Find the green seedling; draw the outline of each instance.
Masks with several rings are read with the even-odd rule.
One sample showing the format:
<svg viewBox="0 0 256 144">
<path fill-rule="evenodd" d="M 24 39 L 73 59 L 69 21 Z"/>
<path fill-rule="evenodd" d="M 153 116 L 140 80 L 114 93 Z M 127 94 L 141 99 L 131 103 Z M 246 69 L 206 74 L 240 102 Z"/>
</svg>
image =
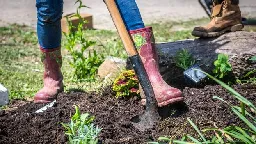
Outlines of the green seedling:
<svg viewBox="0 0 256 144">
<path fill-rule="evenodd" d="M 74 69 L 74 75 L 76 76 L 76 80 L 81 81 L 94 81 L 99 67 L 103 62 L 104 61 L 104 57 L 103 55 L 98 53 L 94 50 L 92 51 L 87 49 L 96 44 L 95 43 L 95 41 L 91 41 L 86 39 L 84 36 L 85 29 L 84 26 L 87 22 L 81 17 L 80 13 L 80 9 L 85 7 L 87 6 L 83 5 L 81 0 L 77 0 L 76 3 L 79 3 L 79 7 L 77 9 L 76 14 L 70 16 L 66 16 L 66 18 L 69 24 L 69 33 L 65 33 L 64 31 L 64 34 L 66 38 L 66 42 L 64 46 L 70 53 L 72 57 L 72 62 L 71 60 L 70 64 Z M 76 17 L 80 20 L 78 26 L 73 26 L 69 18 L 71 18 L 72 17 Z M 87 54 L 85 54 L 86 50 L 88 50 L 88 56 L 84 56 Z M 77 29 L 76 32 L 72 30 Z"/>
<path fill-rule="evenodd" d="M 213 72 L 217 78 L 218 77 L 220 79 L 222 79 L 229 74 L 232 70 L 231 64 L 229 62 L 228 55 L 222 54 L 218 54 L 218 57 L 216 61 L 214 61 L 214 65 L 215 67 L 213 71 Z"/>
<path fill-rule="evenodd" d="M 174 58 L 175 62 L 177 67 L 184 69 L 182 70 L 186 70 L 190 67 L 195 64 L 196 61 L 195 60 L 191 54 L 185 49 L 181 49 L 183 50 L 178 51 Z"/>
<path fill-rule="evenodd" d="M 256 62 L 256 56 L 252 56 L 249 60 L 255 62 Z"/>
<path fill-rule="evenodd" d="M 79 106 L 75 106 L 75 113 L 72 117 L 70 123 L 61 123 L 65 130 L 65 133 L 68 137 L 68 143 L 71 144 L 98 144 L 98 140 L 97 138 L 101 130 L 96 126 L 93 124 L 93 120 L 96 118 L 94 116 L 90 116 L 88 113 L 82 114 L 81 113 L 78 107 Z"/>
</svg>

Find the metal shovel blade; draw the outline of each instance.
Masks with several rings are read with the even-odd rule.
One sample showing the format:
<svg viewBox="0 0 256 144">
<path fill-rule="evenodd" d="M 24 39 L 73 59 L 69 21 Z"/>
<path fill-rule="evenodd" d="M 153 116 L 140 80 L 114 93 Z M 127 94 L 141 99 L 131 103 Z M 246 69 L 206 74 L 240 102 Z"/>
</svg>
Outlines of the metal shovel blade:
<svg viewBox="0 0 256 144">
<path fill-rule="evenodd" d="M 147 130 L 148 129 L 152 129 L 159 120 L 160 117 L 157 112 L 147 111 L 145 111 L 145 113 L 134 117 L 131 119 L 133 126 L 139 130 L 142 131 L 142 132 Z"/>
<path fill-rule="evenodd" d="M 134 55 L 136 56 L 129 57 L 130 60 L 133 65 L 133 67 L 138 78 L 142 88 L 146 97 L 146 109 L 144 114 L 136 116 L 130 120 L 133 122 L 134 127 L 140 130 L 141 131 L 145 131 L 146 129 L 150 129 L 154 127 L 154 125 L 158 120 L 159 122 L 160 117 L 158 113 L 158 109 L 157 104 L 153 90 L 152 86 L 149 80 L 149 79 L 139 55 Z"/>
</svg>

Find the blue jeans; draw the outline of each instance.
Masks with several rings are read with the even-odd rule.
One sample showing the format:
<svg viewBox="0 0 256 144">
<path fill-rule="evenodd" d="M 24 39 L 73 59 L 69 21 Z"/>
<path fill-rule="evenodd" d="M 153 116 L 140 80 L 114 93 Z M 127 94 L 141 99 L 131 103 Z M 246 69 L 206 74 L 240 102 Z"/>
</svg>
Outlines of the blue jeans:
<svg viewBox="0 0 256 144">
<path fill-rule="evenodd" d="M 38 18 L 37 25 L 37 32 L 39 43 L 41 48 L 46 49 L 50 49 L 57 48 L 61 46 L 61 23 L 60 21 L 62 17 L 63 9 L 63 0 L 36 0 L 37 14 L 37 20 Z"/>
<path fill-rule="evenodd" d="M 116 3 L 118 8 L 120 12 L 127 29 L 128 30 L 134 30 L 142 28 L 146 27 L 145 26 L 143 22 L 142 18 L 140 14 L 140 12 L 136 3 L 135 0 L 116 0 Z"/>
<path fill-rule="evenodd" d="M 50 49 L 57 48 L 61 46 L 61 23 L 60 21 L 62 17 L 63 9 L 63 0 L 36 0 L 37 14 L 37 32 L 39 43 L 41 48 L 46 49 Z M 126 26 L 127 30 L 134 30 L 138 29 L 143 28 L 145 27 L 135 0 L 116 0 L 117 5 L 123 19 Z"/>
</svg>

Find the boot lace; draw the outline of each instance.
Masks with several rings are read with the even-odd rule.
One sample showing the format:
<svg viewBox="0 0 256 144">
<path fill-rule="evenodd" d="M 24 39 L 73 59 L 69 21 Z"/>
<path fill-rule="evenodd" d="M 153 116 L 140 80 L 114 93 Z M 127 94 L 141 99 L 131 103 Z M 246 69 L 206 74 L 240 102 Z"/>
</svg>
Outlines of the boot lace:
<svg viewBox="0 0 256 144">
<path fill-rule="evenodd" d="M 223 8 L 223 9 L 227 9 L 228 5 L 231 5 L 231 0 L 225 0 L 222 2 Z"/>
</svg>

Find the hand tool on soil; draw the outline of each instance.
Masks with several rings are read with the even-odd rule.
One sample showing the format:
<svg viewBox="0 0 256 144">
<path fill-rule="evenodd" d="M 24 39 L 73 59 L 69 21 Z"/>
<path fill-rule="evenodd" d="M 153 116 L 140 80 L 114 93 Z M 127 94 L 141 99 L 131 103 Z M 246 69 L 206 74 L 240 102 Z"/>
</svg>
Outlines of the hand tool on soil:
<svg viewBox="0 0 256 144">
<path fill-rule="evenodd" d="M 35 113 L 41 113 L 47 110 L 48 108 L 53 107 L 56 102 L 56 100 L 52 101 L 52 102 L 37 110 Z"/>
<path fill-rule="evenodd" d="M 160 117 L 158 113 L 158 109 L 152 86 L 150 82 L 147 74 L 140 57 L 135 47 L 135 45 L 132 39 L 127 30 L 119 11 L 116 4 L 115 0 L 104 0 L 110 13 L 114 23 L 116 27 L 122 41 L 127 53 L 128 53 L 129 58 L 141 85 L 146 97 L 146 109 L 144 113 L 144 114 L 134 117 L 132 120 L 135 127 L 140 130 L 143 131 L 147 129 L 153 128 L 154 124 L 158 121 Z"/>
</svg>

